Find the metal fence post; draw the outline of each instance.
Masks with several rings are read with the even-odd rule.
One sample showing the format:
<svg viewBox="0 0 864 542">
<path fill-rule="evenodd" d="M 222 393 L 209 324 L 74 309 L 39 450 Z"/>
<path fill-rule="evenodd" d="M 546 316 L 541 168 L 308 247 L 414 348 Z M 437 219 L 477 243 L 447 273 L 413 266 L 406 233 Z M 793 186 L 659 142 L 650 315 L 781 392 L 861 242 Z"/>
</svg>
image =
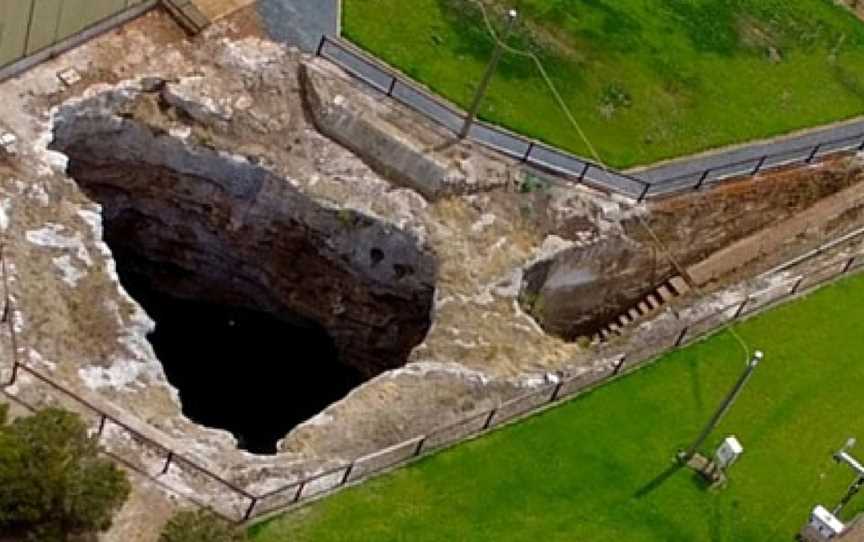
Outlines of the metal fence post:
<svg viewBox="0 0 864 542">
<path fill-rule="evenodd" d="M 481 430 L 486 430 L 489 428 L 493 418 L 497 411 L 497 408 L 493 408 L 490 412 L 484 423 L 484 424 Z"/>
<path fill-rule="evenodd" d="M 743 313 L 745 308 L 749 302 L 751 297 L 747 296 L 741 304 L 733 317 L 733 321 L 739 318 Z"/>
<path fill-rule="evenodd" d="M 14 385 L 16 383 L 18 374 L 19 367 L 19 363 L 15 359 L 13 362 L 11 378 L 8 384 L 6 384 L 6 387 Z M 13 357 L 15 354 L 13 351 Z"/>
<path fill-rule="evenodd" d="M 558 382 L 552 395 L 549 402 L 551 403 L 556 401 L 557 400 L 564 383 L 563 380 Z"/>
<path fill-rule="evenodd" d="M 387 94 L 388 97 L 392 97 L 395 87 L 397 80 L 396 78 L 391 76 L 391 82 L 388 89 Z"/>
<path fill-rule="evenodd" d="M 680 347 L 682 344 L 686 336 L 689 331 L 689 326 L 685 326 L 680 333 L 676 339 L 674 346 L 676 348 Z"/>
<path fill-rule="evenodd" d="M 347 483 L 351 473 L 352 473 L 354 466 L 354 462 L 352 462 L 348 467 L 346 470 L 344 475 L 339 485 L 341 486 L 346 484 Z"/>
<path fill-rule="evenodd" d="M 694 190 L 699 190 L 707 179 L 707 178 L 710 173 L 711 169 L 706 169 L 703 173 L 696 185 L 695 184 Z"/>
<path fill-rule="evenodd" d="M 840 274 L 844 274 L 848 272 L 851 268 L 857 258 L 857 256 L 852 256 L 846 264 Z"/>
<path fill-rule="evenodd" d="M 242 521 L 248 521 L 252 517 L 252 513 L 258 501 L 258 497 L 251 497 L 251 502 L 245 513 Z"/>
<path fill-rule="evenodd" d="M 307 484 L 308 480 L 308 479 L 304 479 L 300 484 L 300 486 L 294 499 L 293 502 L 295 504 L 300 501 L 303 492 Z"/>
<path fill-rule="evenodd" d="M 582 182 L 587 174 L 591 166 L 590 163 L 586 162 L 578 178 L 578 182 Z"/>
<path fill-rule="evenodd" d="M 160 476 L 166 474 L 168 471 L 170 467 L 174 454 L 170 449 L 166 458 L 166 461 L 161 472 L 160 471 Z"/>
<path fill-rule="evenodd" d="M 420 455 L 422 451 L 424 445 L 426 441 L 427 437 L 424 435 L 418 442 L 412 457 L 416 457 Z"/>
<path fill-rule="evenodd" d="M 318 45 L 316 52 L 316 56 L 317 56 L 321 57 L 323 48 L 327 40 L 327 36 L 324 34 L 322 34 L 321 38 Z"/>
<path fill-rule="evenodd" d="M 810 154 L 805 162 L 808 164 L 811 164 L 815 158 L 822 146 L 822 144 L 817 144 L 814 148 Z"/>
<path fill-rule="evenodd" d="M 759 172 L 766 161 L 768 157 L 767 155 L 761 158 L 755 167 L 751 175 L 755 175 Z"/>
<path fill-rule="evenodd" d="M 613 372 L 612 371 L 612 376 L 617 376 L 620 372 L 625 364 L 627 357 L 626 355 L 621 357 L 621 358 L 615 366 Z"/>
<path fill-rule="evenodd" d="M 533 141 L 531 141 L 526 151 L 521 160 L 521 162 L 526 163 L 530 157 L 531 154 L 534 148 L 535 144 Z"/>
<path fill-rule="evenodd" d="M 637 203 L 641 203 L 645 200 L 652 185 L 644 182 L 644 186 L 642 192 L 639 197 L 637 201 Z"/>
<path fill-rule="evenodd" d="M 97 441 L 100 439 L 103 433 L 106 424 L 107 418 L 107 416 L 103 413 L 101 416 L 99 425 L 97 430 L 96 437 Z"/>
<path fill-rule="evenodd" d="M 788 295 L 790 296 L 795 295 L 800 287 L 804 280 L 804 277 L 802 277 L 797 280 L 792 289 Z"/>
</svg>

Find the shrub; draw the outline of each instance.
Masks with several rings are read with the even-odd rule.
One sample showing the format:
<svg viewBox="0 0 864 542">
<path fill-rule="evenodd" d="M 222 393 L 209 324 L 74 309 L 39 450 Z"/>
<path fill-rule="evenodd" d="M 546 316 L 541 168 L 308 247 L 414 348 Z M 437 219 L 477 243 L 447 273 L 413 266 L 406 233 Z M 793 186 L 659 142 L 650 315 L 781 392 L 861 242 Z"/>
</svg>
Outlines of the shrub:
<svg viewBox="0 0 864 542">
<path fill-rule="evenodd" d="M 44 409 L 32 416 L 20 418 L 8 424 L 4 406 L 0 411 L 0 534 L 12 535 L 14 539 L 43 542 L 66 542 L 109 529 L 114 514 L 124 503 L 131 489 L 125 474 L 110 461 L 99 457 L 97 442 L 88 435 L 86 425 L 76 414 L 53 408 Z"/>
</svg>

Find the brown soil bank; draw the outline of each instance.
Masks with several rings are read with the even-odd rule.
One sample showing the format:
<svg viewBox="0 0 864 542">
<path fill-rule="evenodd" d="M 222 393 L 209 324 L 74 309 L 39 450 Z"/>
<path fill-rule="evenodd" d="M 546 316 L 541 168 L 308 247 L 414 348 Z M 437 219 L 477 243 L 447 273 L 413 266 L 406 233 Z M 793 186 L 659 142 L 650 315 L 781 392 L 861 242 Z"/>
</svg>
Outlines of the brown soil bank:
<svg viewBox="0 0 864 542">
<path fill-rule="evenodd" d="M 646 214 L 624 220 L 621 231 L 586 246 L 577 246 L 536 264 L 527 270 L 521 298 L 522 303 L 548 332 L 569 340 L 591 335 L 636 304 L 663 282 L 678 272 L 672 260 L 683 269 L 700 261 L 736 241 L 776 225 L 798 213 L 864 179 L 864 170 L 859 160 L 848 157 L 831 159 L 817 166 L 776 172 L 750 179 L 727 183 L 705 192 L 696 192 L 668 198 L 650 203 Z M 861 210 L 855 207 L 837 216 L 823 217 L 823 235 L 832 235 L 857 222 Z"/>
</svg>

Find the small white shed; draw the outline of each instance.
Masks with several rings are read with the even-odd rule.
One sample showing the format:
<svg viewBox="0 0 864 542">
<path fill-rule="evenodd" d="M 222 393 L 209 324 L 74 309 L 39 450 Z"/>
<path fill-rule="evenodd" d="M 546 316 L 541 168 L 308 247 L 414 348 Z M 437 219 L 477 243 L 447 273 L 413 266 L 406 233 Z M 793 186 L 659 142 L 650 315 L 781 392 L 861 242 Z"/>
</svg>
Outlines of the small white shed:
<svg viewBox="0 0 864 542">
<path fill-rule="evenodd" d="M 817 505 L 812 512 L 809 526 L 821 537 L 825 540 L 829 540 L 834 539 L 841 535 L 845 529 L 845 525 L 836 517 L 822 505 Z"/>
</svg>

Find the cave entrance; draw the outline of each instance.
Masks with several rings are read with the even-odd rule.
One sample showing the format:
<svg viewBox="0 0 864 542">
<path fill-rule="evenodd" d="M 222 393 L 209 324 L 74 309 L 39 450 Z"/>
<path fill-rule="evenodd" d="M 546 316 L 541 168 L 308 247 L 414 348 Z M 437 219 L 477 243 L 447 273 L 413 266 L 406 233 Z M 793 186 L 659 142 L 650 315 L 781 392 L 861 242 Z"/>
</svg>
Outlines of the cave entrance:
<svg viewBox="0 0 864 542">
<path fill-rule="evenodd" d="M 355 368 L 340 362 L 334 342 L 324 329 L 312 322 L 286 322 L 264 311 L 177 297 L 160 290 L 149 278 L 138 272 L 134 256 L 120 249 L 113 250 L 120 282 L 156 323 L 155 330 L 147 336 L 164 368 L 168 381 L 178 389 L 184 415 L 201 425 L 227 430 L 234 435 L 240 448 L 256 454 L 276 453 L 276 443 L 294 427 L 343 397 L 366 379 Z"/>
<path fill-rule="evenodd" d="M 140 107 L 139 100 L 163 105 L 157 94 L 120 92 L 65 105 L 56 116 L 52 148 L 68 156 L 67 173 L 91 200 L 101 205 L 103 237 L 113 253 L 121 283 L 157 323 L 149 338 L 170 382 L 178 389 L 184 413 L 195 422 L 233 432 L 242 448 L 256 453 L 274 453 L 280 440 L 297 425 L 343 397 L 355 386 L 384 372 L 402 366 L 430 329 L 438 262 L 413 233 L 378 218 L 311 199 L 288 180 L 255 163 L 177 137 L 137 119 L 129 111 L 161 111 L 159 107 Z"/>
</svg>

